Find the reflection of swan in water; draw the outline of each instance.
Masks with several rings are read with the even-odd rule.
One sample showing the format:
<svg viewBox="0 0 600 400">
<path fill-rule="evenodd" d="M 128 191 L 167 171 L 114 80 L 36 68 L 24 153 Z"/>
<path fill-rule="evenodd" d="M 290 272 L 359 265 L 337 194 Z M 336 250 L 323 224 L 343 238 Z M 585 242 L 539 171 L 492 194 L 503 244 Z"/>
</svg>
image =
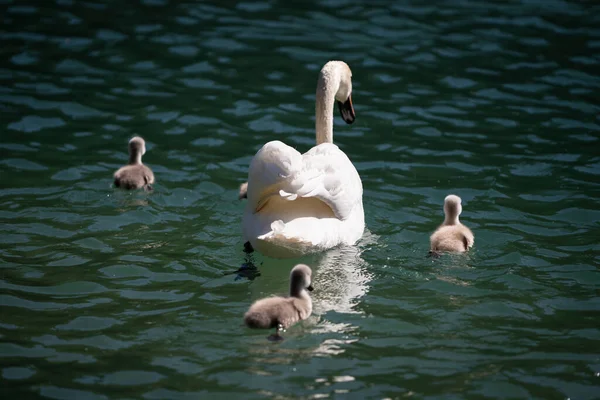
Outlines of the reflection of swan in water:
<svg viewBox="0 0 600 400">
<path fill-rule="evenodd" d="M 362 298 L 369 290 L 369 284 L 374 275 L 369 270 L 369 265 L 361 256 L 364 251 L 376 242 L 377 237 L 366 230 L 358 245 L 335 248 L 317 256 L 314 263 L 315 267 L 313 301 L 313 317 L 309 318 L 311 334 L 333 333 L 344 334 L 344 337 L 327 338 L 313 350 L 313 354 L 322 355 L 333 355 L 343 353 L 345 345 L 357 341 L 353 333 L 358 328 L 350 323 L 344 322 L 333 322 L 327 318 L 327 313 L 331 312 L 349 314 L 357 314 L 362 312 L 356 308 Z"/>
<path fill-rule="evenodd" d="M 330 250 L 315 257 L 314 263 L 316 271 L 314 279 L 316 291 L 313 295 L 314 313 L 322 315 L 330 311 L 341 313 L 360 313 L 354 308 L 360 299 L 368 292 L 370 282 L 373 276 L 368 270 L 368 263 L 360 256 L 367 246 L 375 243 L 376 237 L 367 231 L 364 236 L 356 246 L 348 246 L 340 247 Z"/>
</svg>

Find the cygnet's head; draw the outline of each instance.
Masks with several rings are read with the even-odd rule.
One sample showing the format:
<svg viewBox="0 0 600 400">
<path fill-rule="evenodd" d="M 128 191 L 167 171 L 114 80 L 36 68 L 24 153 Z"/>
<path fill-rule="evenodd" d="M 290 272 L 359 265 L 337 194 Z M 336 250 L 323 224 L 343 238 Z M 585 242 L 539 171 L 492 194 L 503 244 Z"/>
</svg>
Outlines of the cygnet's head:
<svg viewBox="0 0 600 400">
<path fill-rule="evenodd" d="M 321 70 L 321 75 L 339 76 L 339 86 L 335 95 L 335 99 L 337 103 L 341 115 L 344 121 L 348 124 L 354 123 L 355 117 L 355 113 L 352 102 L 352 71 L 346 63 L 342 61 L 329 61 Z"/>
<path fill-rule="evenodd" d="M 248 184 L 248 182 L 244 182 L 246 183 L 241 184 L 239 190 L 239 199 L 247 198 Z"/>
<path fill-rule="evenodd" d="M 312 270 L 307 265 L 303 264 L 297 264 L 292 270 L 290 276 L 290 291 L 292 295 L 298 293 L 303 290 L 313 291 L 311 283 Z"/>
<path fill-rule="evenodd" d="M 455 195 L 448 195 L 444 201 L 444 210 L 446 221 L 447 222 L 455 223 L 458 222 L 458 218 L 462 211 L 461 198 Z"/>
<path fill-rule="evenodd" d="M 141 137 L 137 136 L 132 138 L 129 142 L 129 152 L 130 156 L 139 155 L 140 156 L 144 155 L 146 151 L 145 142 Z"/>
</svg>

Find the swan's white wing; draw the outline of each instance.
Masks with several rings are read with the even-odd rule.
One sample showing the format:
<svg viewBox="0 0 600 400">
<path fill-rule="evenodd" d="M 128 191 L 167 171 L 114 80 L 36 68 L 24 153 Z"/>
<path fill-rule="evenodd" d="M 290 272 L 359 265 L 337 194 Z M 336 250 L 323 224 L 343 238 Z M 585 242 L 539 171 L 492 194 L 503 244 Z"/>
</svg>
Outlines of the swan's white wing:
<svg viewBox="0 0 600 400">
<path fill-rule="evenodd" d="M 253 208 L 255 212 L 260 210 L 273 195 L 279 195 L 279 191 L 282 187 L 286 187 L 302 169 L 302 155 L 293 148 L 279 141 L 272 141 L 265 144 L 252 159 L 249 170 L 247 195 L 248 199 L 248 204 Z"/>
<path fill-rule="evenodd" d="M 250 166 L 248 199 L 254 206 L 255 212 L 260 210 L 266 203 L 271 196 L 280 196 L 285 199 L 292 201 L 299 197 L 312 197 L 317 198 L 329 206 L 337 218 L 341 220 L 347 219 L 356 205 L 361 202 L 363 189 L 360 178 L 355 168 L 349 159 L 336 145 L 327 143 L 316 146 L 306 153 L 302 155 L 292 148 L 278 141 L 274 141 L 266 144 L 255 156 Z"/>
<path fill-rule="evenodd" d="M 338 219 L 343 220 L 347 219 L 356 205 L 361 202 L 363 190 L 361 181 L 356 169 L 345 153 L 334 144 L 326 143 L 314 147 L 303 155 L 304 167 L 303 172 L 296 177 L 291 186 L 295 194 L 302 197 L 316 197 L 328 205 Z"/>
</svg>

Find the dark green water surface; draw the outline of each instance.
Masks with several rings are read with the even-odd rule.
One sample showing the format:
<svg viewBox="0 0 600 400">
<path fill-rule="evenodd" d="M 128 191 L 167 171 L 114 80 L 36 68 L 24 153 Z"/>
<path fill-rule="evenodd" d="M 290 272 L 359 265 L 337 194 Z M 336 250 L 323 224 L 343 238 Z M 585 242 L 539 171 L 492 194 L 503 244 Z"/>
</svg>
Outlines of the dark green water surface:
<svg viewBox="0 0 600 400">
<path fill-rule="evenodd" d="M 257 398 L 422 399 L 599 399 L 600 393 L 600 8 L 595 1 L 288 1 L 58 0 L 34 1 L 0 0 L 0 395 L 4 399 L 252 399 Z M 237 186 L 245 180 L 250 158 L 263 143 L 277 138 L 305 152 L 314 144 L 314 98 L 318 69 L 330 59 L 343 59 L 353 68 L 356 123 L 348 127 L 336 114 L 335 142 L 349 155 L 362 177 L 368 232 L 359 245 L 301 259 L 284 261 L 243 254 L 240 222 L 245 203 L 237 200 Z M 267 342 L 268 332 L 246 330 L 242 315 L 256 298 L 286 292 L 290 267 L 301 260 L 314 268 L 314 316 L 288 330 L 284 343 Z M 462 221 L 475 231 L 475 250 L 465 256 L 426 257 L 430 234 L 442 220 L 442 199 L 451 192 L 463 197 Z M 127 142 L 135 134 L 146 138 L 148 150 L 144 159 L 158 178 L 154 193 L 123 193 L 111 188 L 113 172 L 127 161 Z M 234 273 L 245 261 L 258 267 L 256 279 Z"/>
</svg>

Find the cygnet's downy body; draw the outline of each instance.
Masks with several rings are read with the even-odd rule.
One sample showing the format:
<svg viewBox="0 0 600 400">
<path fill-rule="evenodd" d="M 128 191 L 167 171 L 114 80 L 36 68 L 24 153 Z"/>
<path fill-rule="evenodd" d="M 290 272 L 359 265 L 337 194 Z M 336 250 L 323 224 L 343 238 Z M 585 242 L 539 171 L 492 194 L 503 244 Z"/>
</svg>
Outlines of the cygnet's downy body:
<svg viewBox="0 0 600 400">
<path fill-rule="evenodd" d="M 445 198 L 444 205 L 445 220 L 431 236 L 430 241 L 431 245 L 430 252 L 437 255 L 441 252 L 464 252 L 470 249 L 474 243 L 474 236 L 470 229 L 464 225 L 459 220 L 459 216 L 462 211 L 461 198 L 455 195 L 449 195 Z"/>
<path fill-rule="evenodd" d="M 114 185 L 119 188 L 129 190 L 141 189 L 148 190 L 152 190 L 152 185 L 155 181 L 153 171 L 142 163 L 142 156 L 146 153 L 145 141 L 140 137 L 133 137 L 129 142 L 128 146 L 129 150 L 129 160 L 128 165 L 122 167 L 114 173 Z"/>
<path fill-rule="evenodd" d="M 290 276 L 290 297 L 271 297 L 260 299 L 253 304 L 246 313 L 244 317 L 244 322 L 249 328 L 260 329 L 270 329 L 275 328 L 276 332 L 273 338 L 280 339 L 279 331 L 284 330 L 301 320 L 308 318 L 312 312 L 312 302 L 308 292 L 313 290 L 311 283 L 312 270 L 306 265 L 302 264 L 298 264 L 292 270 Z"/>
</svg>

